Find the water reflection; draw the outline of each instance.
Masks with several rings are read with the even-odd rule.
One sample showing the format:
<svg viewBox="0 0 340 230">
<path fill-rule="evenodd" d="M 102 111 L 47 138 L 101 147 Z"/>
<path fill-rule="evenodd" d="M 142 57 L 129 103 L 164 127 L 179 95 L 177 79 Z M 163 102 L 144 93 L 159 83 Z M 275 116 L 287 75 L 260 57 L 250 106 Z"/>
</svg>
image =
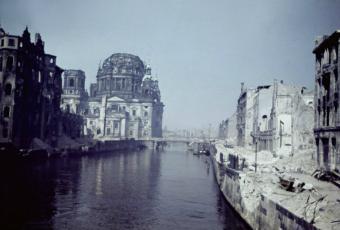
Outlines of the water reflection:
<svg viewBox="0 0 340 230">
<path fill-rule="evenodd" d="M 102 164 L 102 160 L 101 158 L 98 162 L 96 173 L 96 195 L 101 195 L 103 194 L 102 189 L 102 173 L 103 169 Z"/>
<path fill-rule="evenodd" d="M 197 157 L 185 152 L 185 146 L 175 145 L 163 152 L 150 151 L 122 153 L 114 153 L 102 154 L 90 157 L 58 159 L 45 162 L 26 162 L 4 171 L 1 176 L 4 185 L 1 189 L 0 200 L 4 208 L 1 208 L 1 226 L 6 228 L 47 229 L 51 228 L 56 229 L 245 229 L 244 225 L 225 202 L 215 184 L 208 157 Z"/>
</svg>

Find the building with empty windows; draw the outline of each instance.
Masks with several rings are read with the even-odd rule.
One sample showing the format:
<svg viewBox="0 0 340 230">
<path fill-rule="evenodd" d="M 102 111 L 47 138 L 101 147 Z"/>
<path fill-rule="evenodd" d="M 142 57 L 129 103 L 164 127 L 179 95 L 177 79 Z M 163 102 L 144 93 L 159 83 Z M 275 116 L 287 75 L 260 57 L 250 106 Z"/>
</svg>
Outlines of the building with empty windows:
<svg viewBox="0 0 340 230">
<path fill-rule="evenodd" d="M 315 81 L 315 119 L 314 132 L 317 151 L 317 160 L 319 167 L 328 170 L 340 171 L 340 121 L 339 100 L 340 89 L 339 72 L 340 64 L 339 60 L 340 44 L 340 30 L 338 30 L 329 36 L 324 36 L 317 39 L 315 43 L 315 47 L 313 51 L 315 55 L 315 64 L 316 68 Z"/>
<path fill-rule="evenodd" d="M 241 83 L 241 93 L 238 99 L 237 106 L 237 123 L 236 127 L 237 131 L 237 144 L 238 146 L 247 147 L 252 147 L 254 143 L 253 137 L 251 135 L 252 129 L 253 131 L 254 105 L 255 89 L 246 88 L 244 87 L 244 83 Z"/>
<path fill-rule="evenodd" d="M 56 145 L 59 127 L 60 103 L 62 86 L 61 85 L 61 77 L 62 69 L 56 65 L 56 56 L 44 53 L 44 43 L 39 34 L 36 34 L 34 42 L 31 42 L 30 34 L 27 27 L 21 36 L 11 35 L 5 32 L 4 29 L 0 28 L 0 107 L 1 111 L 0 118 L 0 142 L 4 142 L 13 143 L 16 147 L 25 148 L 29 146 L 34 138 L 38 138 L 53 146 Z"/>
<path fill-rule="evenodd" d="M 237 116 L 236 129 L 237 137 L 236 144 L 243 147 L 251 148 L 258 151 L 266 150 L 279 155 L 293 155 L 295 151 L 303 149 L 311 148 L 313 144 L 312 123 L 310 120 L 313 114 L 313 108 L 314 104 L 311 96 L 314 92 L 310 91 L 306 91 L 306 87 L 299 87 L 285 84 L 281 81 L 274 80 L 274 85 L 262 85 L 252 89 L 245 89 L 243 83 L 241 86 L 241 94 L 238 100 L 236 118 Z M 236 143 L 233 139 L 235 136 L 235 127 L 233 119 L 229 118 L 226 126 L 228 143 Z"/>
<path fill-rule="evenodd" d="M 74 113 L 83 115 L 84 121 L 84 134 L 88 135 L 101 139 L 126 139 L 130 138 L 139 139 L 145 139 L 153 137 L 162 137 L 162 118 L 164 105 L 161 101 L 160 92 L 158 85 L 158 80 L 153 77 L 151 73 L 151 67 L 144 64 L 142 60 L 137 56 L 130 54 L 120 53 L 116 53 L 107 58 L 99 68 L 97 74 L 97 82 L 90 85 L 90 95 L 88 99 L 83 86 L 83 78 L 85 81 L 85 76 L 82 71 L 65 71 L 64 78 L 63 97 L 62 109 Z"/>
</svg>

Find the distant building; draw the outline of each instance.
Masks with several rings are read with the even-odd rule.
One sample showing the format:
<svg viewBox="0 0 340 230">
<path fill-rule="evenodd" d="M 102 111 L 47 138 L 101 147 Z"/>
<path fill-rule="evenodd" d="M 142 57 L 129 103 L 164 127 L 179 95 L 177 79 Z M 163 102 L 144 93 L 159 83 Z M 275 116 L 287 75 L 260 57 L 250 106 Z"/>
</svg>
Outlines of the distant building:
<svg viewBox="0 0 340 230">
<path fill-rule="evenodd" d="M 237 143 L 237 127 L 236 129 L 237 123 L 237 114 L 235 113 L 225 121 L 226 125 L 225 123 L 226 128 L 225 133 L 227 143 L 232 145 L 236 145 Z"/>
<path fill-rule="evenodd" d="M 17 36 L 8 34 L 0 27 L 0 106 L 1 110 L 0 119 L 0 141 L 12 143 L 16 146 L 22 148 L 28 148 L 34 138 L 38 138 L 53 146 L 57 143 L 60 110 L 59 108 L 62 88 L 61 85 L 62 80 L 61 77 L 62 69 L 56 65 L 56 56 L 46 54 L 44 50 L 44 43 L 39 34 L 35 34 L 35 41 L 31 43 L 30 34 L 27 28 L 23 32 L 22 36 Z"/>
<path fill-rule="evenodd" d="M 227 120 L 221 120 L 223 121 L 219 124 L 218 131 L 218 138 L 222 140 L 226 139 L 227 129 Z"/>
<path fill-rule="evenodd" d="M 237 108 L 237 126 L 236 124 L 237 132 L 237 145 L 239 146 L 246 147 L 250 147 L 253 145 L 254 141 L 252 137 L 251 138 L 251 133 L 253 129 L 254 106 L 254 102 L 255 90 L 253 89 L 245 89 L 244 87 L 244 83 L 241 83 L 241 93 L 238 99 Z"/>
<path fill-rule="evenodd" d="M 317 160 L 319 167 L 328 170 L 333 170 L 340 171 L 340 117 L 339 102 L 340 86 L 339 73 L 340 63 L 339 59 L 340 47 L 340 30 L 338 30 L 329 36 L 324 36 L 318 39 L 315 43 L 315 47 L 313 51 L 315 55 L 315 64 L 316 68 L 315 79 L 315 122 L 314 131 L 317 150 Z"/>
<path fill-rule="evenodd" d="M 154 137 L 162 137 L 162 118 L 164 105 L 161 101 L 160 91 L 158 85 L 158 80 L 153 77 L 151 73 L 151 67 L 145 65 L 139 57 L 131 54 L 118 53 L 112 55 L 104 61 L 98 70 L 97 77 L 97 82 L 90 85 L 90 97 L 88 97 L 84 90 L 85 75 L 82 71 L 74 70 L 65 71 L 64 78 L 63 110 L 82 115 L 84 119 L 84 134 L 103 139 L 120 139 L 131 138 L 140 139 Z"/>
</svg>

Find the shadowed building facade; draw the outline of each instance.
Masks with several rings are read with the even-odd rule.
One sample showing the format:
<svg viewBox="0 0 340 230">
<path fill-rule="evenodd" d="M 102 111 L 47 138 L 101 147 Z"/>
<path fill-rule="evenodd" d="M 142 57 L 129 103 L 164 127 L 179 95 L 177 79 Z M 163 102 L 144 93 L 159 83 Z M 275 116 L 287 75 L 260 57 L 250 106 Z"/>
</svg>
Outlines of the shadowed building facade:
<svg viewBox="0 0 340 230">
<path fill-rule="evenodd" d="M 30 34 L 27 27 L 21 36 L 10 35 L 0 28 L 0 103 L 1 113 L 0 120 L 0 141 L 12 143 L 16 146 L 22 148 L 29 147 L 34 137 L 38 138 L 53 146 L 55 145 L 57 141 L 60 110 L 59 106 L 60 104 L 62 86 L 61 85 L 61 77 L 62 69 L 56 65 L 56 56 L 46 54 L 44 50 L 44 43 L 39 34 L 35 34 L 35 41 L 31 42 Z"/>
</svg>

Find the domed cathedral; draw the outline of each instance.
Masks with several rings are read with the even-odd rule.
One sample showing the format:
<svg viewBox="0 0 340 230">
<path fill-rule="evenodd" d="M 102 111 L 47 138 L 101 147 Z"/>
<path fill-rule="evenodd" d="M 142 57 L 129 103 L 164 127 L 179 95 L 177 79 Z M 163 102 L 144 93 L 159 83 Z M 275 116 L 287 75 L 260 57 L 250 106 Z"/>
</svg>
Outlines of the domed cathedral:
<svg viewBox="0 0 340 230">
<path fill-rule="evenodd" d="M 134 55 L 121 53 L 117 53 L 112 55 L 103 62 L 102 66 L 99 66 L 97 77 L 97 83 L 91 90 L 96 91 L 92 95 L 96 97 L 100 97 L 104 95 L 108 96 L 116 96 L 125 99 L 137 98 L 141 92 L 141 88 L 142 80 L 144 76 L 145 72 L 144 64 L 139 57 Z"/>
<path fill-rule="evenodd" d="M 138 139 L 146 139 L 152 137 L 162 137 L 162 118 L 164 105 L 161 101 L 160 92 L 158 85 L 158 81 L 151 76 L 151 67 L 144 64 L 142 60 L 137 56 L 130 54 L 120 53 L 116 53 L 107 58 L 99 67 L 97 75 L 97 83 L 90 85 L 90 97 L 88 101 L 88 107 L 85 114 L 86 122 L 85 133 L 94 136 L 95 138 L 114 139 L 116 138 L 121 139 L 131 138 Z"/>
<path fill-rule="evenodd" d="M 63 74 L 63 93 L 61 98 L 62 102 L 61 105 L 61 109 L 66 112 L 78 114 L 82 114 L 84 113 L 87 106 L 88 93 L 85 90 L 85 75 L 84 71 L 80 70 L 76 70 L 68 69 L 70 70 L 65 70 Z"/>
</svg>

